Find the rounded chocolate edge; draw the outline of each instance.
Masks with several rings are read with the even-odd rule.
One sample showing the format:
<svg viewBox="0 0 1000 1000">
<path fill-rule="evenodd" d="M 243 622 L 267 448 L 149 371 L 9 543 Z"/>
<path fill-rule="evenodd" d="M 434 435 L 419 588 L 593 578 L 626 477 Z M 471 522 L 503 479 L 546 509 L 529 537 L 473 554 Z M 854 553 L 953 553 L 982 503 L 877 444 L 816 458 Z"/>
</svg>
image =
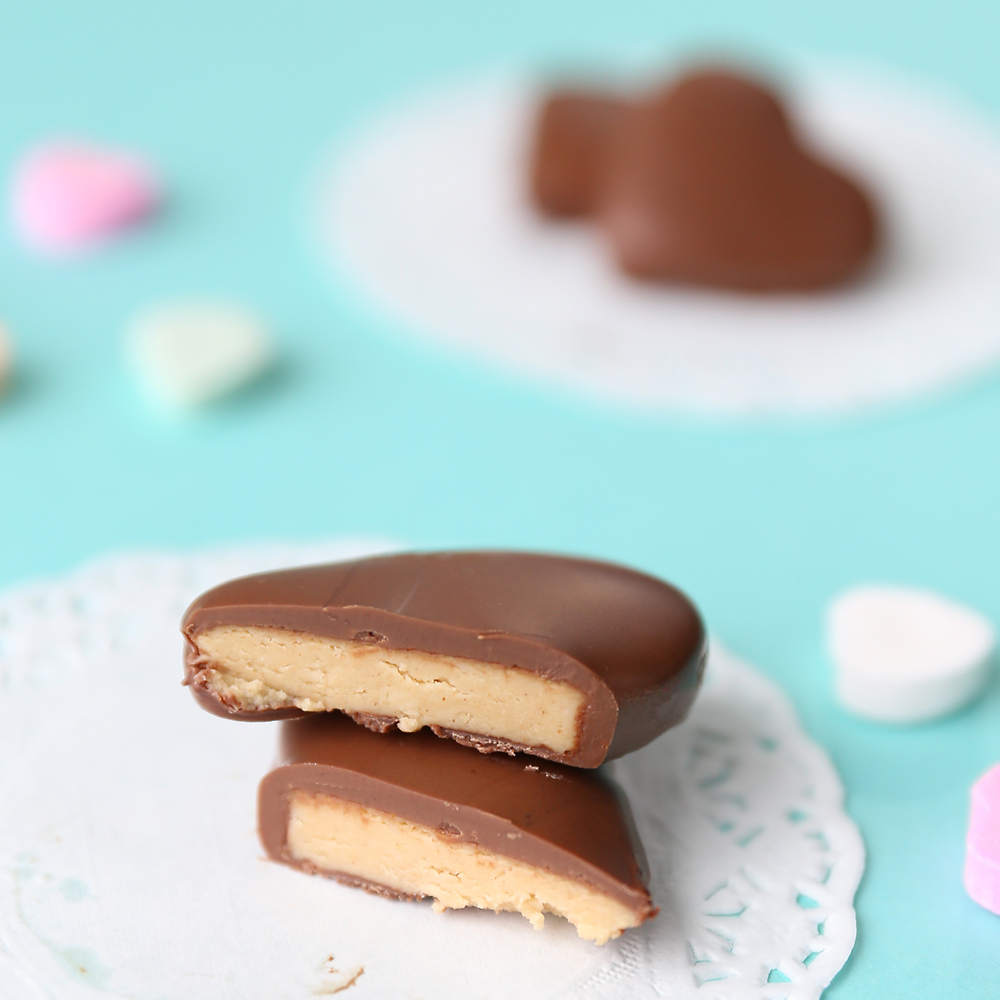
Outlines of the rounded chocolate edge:
<svg viewBox="0 0 1000 1000">
<path fill-rule="evenodd" d="M 692 706 L 702 684 L 708 653 L 708 638 L 703 628 L 700 641 L 682 668 L 654 693 L 647 692 L 621 703 L 619 708 L 621 725 L 617 727 L 605 760 L 609 761 L 617 759 L 642 748 L 685 720 Z"/>
</svg>

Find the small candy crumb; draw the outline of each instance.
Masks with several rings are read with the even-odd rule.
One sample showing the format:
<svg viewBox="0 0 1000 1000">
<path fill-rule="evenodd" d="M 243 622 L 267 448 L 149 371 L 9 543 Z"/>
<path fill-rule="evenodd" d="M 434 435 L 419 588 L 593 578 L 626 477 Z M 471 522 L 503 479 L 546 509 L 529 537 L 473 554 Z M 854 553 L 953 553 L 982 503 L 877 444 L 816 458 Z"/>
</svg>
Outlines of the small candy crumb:
<svg viewBox="0 0 1000 1000">
<path fill-rule="evenodd" d="M 960 708 L 981 693 L 989 677 L 996 636 L 992 624 L 976 612 L 930 592 L 908 588 L 881 586 L 860 586 L 843 593 L 832 603 L 828 615 L 828 637 L 830 653 L 837 672 L 837 695 L 844 706 L 856 714 L 881 721 L 907 723 L 934 719 Z"/>
<path fill-rule="evenodd" d="M 13 219 L 25 242 L 38 250 L 55 253 L 77 250 L 145 217 L 159 201 L 159 190 L 148 164 L 131 154 L 73 143 L 60 143 L 42 146 L 28 153 L 15 171 L 11 200 Z"/>
<path fill-rule="evenodd" d="M 967 891 L 972 899 L 988 910 L 1000 916 L 1000 763 L 978 779 L 972 790 L 972 805 L 967 843 L 967 856 L 964 880 Z"/>
<path fill-rule="evenodd" d="M 274 357 L 271 341 L 263 321 L 250 311 L 238 305 L 214 302 L 177 302 L 157 305 L 146 309 L 133 321 L 126 334 L 126 349 L 129 361 L 147 392 L 157 404 L 172 410 L 189 409 L 226 395 L 254 380 L 270 366 Z"/>
</svg>

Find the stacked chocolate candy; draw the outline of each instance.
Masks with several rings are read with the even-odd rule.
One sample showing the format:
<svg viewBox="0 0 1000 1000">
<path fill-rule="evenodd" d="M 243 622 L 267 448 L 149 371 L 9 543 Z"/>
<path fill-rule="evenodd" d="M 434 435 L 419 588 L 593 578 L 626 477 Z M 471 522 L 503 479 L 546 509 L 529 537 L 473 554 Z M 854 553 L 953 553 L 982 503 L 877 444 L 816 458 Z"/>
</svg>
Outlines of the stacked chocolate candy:
<svg viewBox="0 0 1000 1000">
<path fill-rule="evenodd" d="M 282 719 L 281 765 L 263 779 L 259 794 L 259 830 L 265 849 L 274 860 L 400 899 L 433 896 L 438 909 L 473 906 L 520 912 L 539 928 L 547 911 L 567 917 L 583 937 L 602 943 L 654 915 L 643 854 L 626 800 L 599 765 L 643 746 L 684 718 L 697 692 L 705 662 L 706 638 L 698 612 L 684 595 L 664 582 L 611 564 L 535 554 L 461 552 L 399 555 L 250 576 L 224 584 L 199 597 L 185 614 L 186 681 L 203 707 L 224 717 L 255 720 Z"/>
</svg>

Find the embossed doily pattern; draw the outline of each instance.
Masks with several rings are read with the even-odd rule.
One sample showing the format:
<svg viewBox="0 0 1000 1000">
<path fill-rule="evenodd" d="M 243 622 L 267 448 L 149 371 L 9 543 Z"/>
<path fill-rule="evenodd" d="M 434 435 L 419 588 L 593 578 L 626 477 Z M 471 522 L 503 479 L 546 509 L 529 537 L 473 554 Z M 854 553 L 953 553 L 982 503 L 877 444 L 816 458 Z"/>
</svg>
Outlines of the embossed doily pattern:
<svg viewBox="0 0 1000 1000">
<path fill-rule="evenodd" d="M 414 996 L 456 997 L 565 996 L 706 998 L 710 1000 L 803 1000 L 817 998 L 848 957 L 856 934 L 852 899 L 864 865 L 860 836 L 842 809 L 842 788 L 825 754 L 805 737 L 781 691 L 755 671 L 715 647 L 705 688 L 688 723 L 613 766 L 631 800 L 651 864 L 660 917 L 601 949 L 580 940 L 566 923 L 551 917 L 540 934 L 516 915 L 464 911 L 435 915 L 428 905 L 394 903 L 264 861 L 254 831 L 255 785 L 271 764 L 275 735 L 273 725 L 228 723 L 198 711 L 179 684 L 181 643 L 176 624 L 187 602 L 205 587 L 235 574 L 297 563 L 348 557 L 374 548 L 370 544 L 334 542 L 326 545 L 257 547 L 192 555 L 128 554 L 105 559 L 58 579 L 25 585 L 0 594 L 0 995 L 9 1000 L 106 996 L 147 1000 L 166 996 L 276 998 L 354 990 L 357 996 L 397 995 L 403 982 Z"/>
</svg>

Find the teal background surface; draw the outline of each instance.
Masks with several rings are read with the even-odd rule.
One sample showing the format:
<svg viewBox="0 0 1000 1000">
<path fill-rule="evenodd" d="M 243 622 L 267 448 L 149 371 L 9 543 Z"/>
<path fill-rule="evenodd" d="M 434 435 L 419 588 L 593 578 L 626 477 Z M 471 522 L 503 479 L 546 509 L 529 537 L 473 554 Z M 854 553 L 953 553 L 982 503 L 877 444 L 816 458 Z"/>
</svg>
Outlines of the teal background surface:
<svg viewBox="0 0 1000 1000">
<path fill-rule="evenodd" d="M 840 770 L 871 856 L 859 897 L 856 953 L 826 995 L 837 1000 L 1000 998 L 1000 920 L 970 903 L 961 885 L 968 785 L 1000 756 L 1000 682 L 973 708 L 936 724 L 896 730 L 856 721 L 836 707 L 822 650 L 822 608 L 837 588 L 869 579 L 927 585 L 979 608 L 1000 625 L 1000 379 L 988 376 L 962 392 L 884 412 L 820 422 L 725 422 L 632 414 L 508 378 L 485 365 L 413 342 L 326 270 L 309 240 L 309 178 L 332 143 L 387 103 L 414 90 L 502 65 L 550 66 L 612 57 L 620 51 L 730 50 L 778 62 L 803 53 L 866 60 L 951 88 L 988 112 L 1000 113 L 1000 5 L 984 2 L 558 2 L 480 3 L 366 0 L 56 4 L 0 3 L 0 170 L 7 174 L 24 148 L 43 137 L 74 135 L 142 149 L 161 167 L 170 200 L 156 223 L 77 261 L 40 260 L 19 248 L 7 224 L 0 227 L 0 316 L 16 337 L 17 379 L 0 405 L 0 585 L 59 572 L 106 550 L 357 534 L 387 536 L 420 546 L 497 545 L 572 551 L 614 558 L 668 577 L 696 596 L 716 636 L 781 682 Z M 120 335 L 130 313 L 152 298 L 201 293 L 242 298 L 272 318 L 282 347 L 283 365 L 254 390 L 187 421 L 168 423 L 146 411 L 120 361 Z"/>
</svg>

